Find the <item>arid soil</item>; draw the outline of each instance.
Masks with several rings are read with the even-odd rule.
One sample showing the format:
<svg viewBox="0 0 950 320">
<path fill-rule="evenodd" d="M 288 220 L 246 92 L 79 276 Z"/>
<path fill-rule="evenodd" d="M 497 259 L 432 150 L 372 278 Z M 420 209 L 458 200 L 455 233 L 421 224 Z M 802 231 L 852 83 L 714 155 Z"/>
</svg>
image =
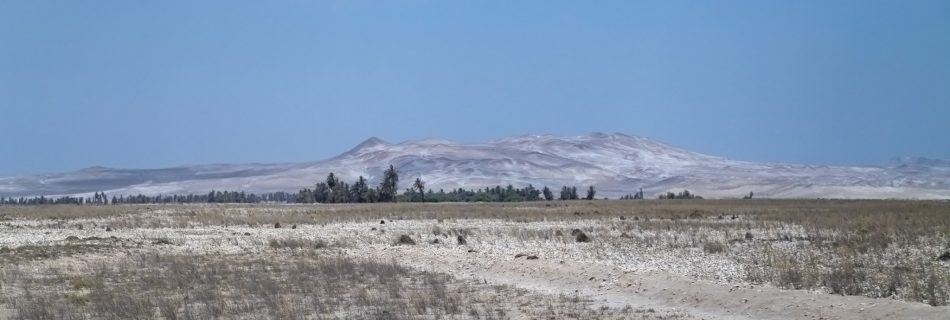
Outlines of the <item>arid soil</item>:
<svg viewBox="0 0 950 320">
<path fill-rule="evenodd" d="M 950 245 L 947 230 L 950 205 L 940 202 L 850 202 L 844 203 L 766 202 L 750 205 L 738 202 L 676 203 L 601 201 L 510 205 L 469 204 L 317 206 L 128 206 L 97 208 L 50 207 L 42 208 L 0 207 L 0 318 L 42 318 L 46 309 L 23 315 L 25 301 L 43 301 L 65 314 L 81 314 L 86 318 L 111 318 L 117 314 L 102 306 L 115 301 L 109 290 L 141 290 L 133 284 L 150 279 L 144 275 L 173 267 L 193 271 L 194 279 L 221 277 L 203 287 L 177 289 L 174 283 L 163 284 L 176 297 L 205 292 L 204 305 L 225 304 L 218 315 L 251 318 L 283 316 L 325 319 L 353 317 L 436 318 L 797 319 L 950 319 L 946 283 L 950 276 L 950 262 L 937 259 Z M 373 287 L 373 283 L 347 277 L 361 289 L 320 309 L 303 308 L 322 300 L 322 292 L 299 290 L 300 280 L 287 275 L 295 270 L 319 270 L 326 260 L 376 270 L 406 269 L 385 276 L 406 279 L 399 290 Z M 275 285 L 261 292 L 281 293 L 288 301 L 269 303 L 258 290 L 238 285 L 245 282 L 220 267 L 228 261 L 240 261 Z M 186 300 L 160 300 L 164 293 L 142 289 L 141 298 L 165 301 L 144 318 L 169 318 L 196 315 Z M 267 314 L 243 314 L 231 301 L 272 307 Z M 412 298 L 432 295 L 440 288 L 469 293 L 447 300 Z M 848 217 L 837 223 L 832 213 L 819 216 L 789 214 L 783 211 L 834 212 Z M 412 305 L 394 312 L 378 305 Z M 150 303 L 140 302 L 141 310 L 150 310 Z M 231 296 L 209 294 L 218 291 L 232 292 Z M 422 279 L 441 279 L 438 286 Z M 882 208 L 881 216 L 866 208 Z M 486 298 L 503 297 L 508 304 Z M 64 282 L 42 280 L 60 277 Z"/>
</svg>

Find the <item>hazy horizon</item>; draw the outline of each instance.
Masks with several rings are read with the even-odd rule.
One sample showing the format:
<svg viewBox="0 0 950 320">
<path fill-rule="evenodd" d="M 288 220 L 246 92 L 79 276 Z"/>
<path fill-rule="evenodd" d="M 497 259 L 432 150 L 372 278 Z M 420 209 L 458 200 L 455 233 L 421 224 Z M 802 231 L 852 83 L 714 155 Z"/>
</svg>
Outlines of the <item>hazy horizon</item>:
<svg viewBox="0 0 950 320">
<path fill-rule="evenodd" d="M 593 132 L 614 132 L 649 137 L 687 150 L 736 160 L 827 165 L 876 165 L 904 155 L 950 160 L 950 3 L 939 1 L 900 2 L 814 1 L 787 3 L 597 2 L 312 2 L 276 3 L 188 1 L 149 3 L 110 1 L 88 3 L 31 1 L 0 3 L 0 132 L 7 150 L 0 154 L 0 176 L 65 172 L 93 166 L 145 169 L 216 163 L 274 163 L 314 161 L 332 157 L 373 136 L 395 142 L 431 137 L 473 144 L 519 134 L 581 135 Z"/>
</svg>

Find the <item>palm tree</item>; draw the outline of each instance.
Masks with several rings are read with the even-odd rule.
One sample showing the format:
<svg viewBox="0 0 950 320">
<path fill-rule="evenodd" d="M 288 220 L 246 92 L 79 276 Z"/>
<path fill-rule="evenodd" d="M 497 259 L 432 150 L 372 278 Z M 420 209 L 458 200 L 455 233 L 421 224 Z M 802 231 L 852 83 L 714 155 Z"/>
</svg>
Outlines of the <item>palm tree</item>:
<svg viewBox="0 0 950 320">
<path fill-rule="evenodd" d="M 418 178 L 414 181 L 413 186 L 414 188 L 419 190 L 421 197 L 422 202 L 425 202 L 424 196 L 425 194 L 425 184 L 421 177 L 416 177 Z"/>
<path fill-rule="evenodd" d="M 398 174 L 392 165 L 384 172 L 384 179 L 380 186 L 379 195 L 380 201 L 389 201 L 393 202 L 397 201 L 396 193 L 398 180 Z"/>
</svg>

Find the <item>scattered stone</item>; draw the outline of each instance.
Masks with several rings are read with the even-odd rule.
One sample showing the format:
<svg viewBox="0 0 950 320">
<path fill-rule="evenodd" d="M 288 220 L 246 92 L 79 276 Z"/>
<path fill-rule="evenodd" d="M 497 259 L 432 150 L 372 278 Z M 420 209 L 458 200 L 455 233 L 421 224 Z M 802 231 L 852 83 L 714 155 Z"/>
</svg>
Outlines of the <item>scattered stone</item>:
<svg viewBox="0 0 950 320">
<path fill-rule="evenodd" d="M 539 259 L 539 257 L 535 255 L 530 255 L 525 258 L 528 260 L 535 260 Z"/>
<path fill-rule="evenodd" d="M 465 245 L 468 243 L 463 235 L 458 235 L 457 237 L 457 241 L 459 245 Z"/>
<path fill-rule="evenodd" d="M 84 228 L 82 224 L 79 224 L 77 228 L 79 230 L 83 230 Z"/>
<path fill-rule="evenodd" d="M 252 234 L 248 232 L 245 232 L 244 234 L 245 236 L 249 236 Z"/>
<path fill-rule="evenodd" d="M 160 245 L 171 245 L 172 243 L 167 239 L 161 238 L 159 239 L 155 239 L 157 240 L 153 241 L 153 244 Z"/>
<path fill-rule="evenodd" d="M 114 230 L 110 227 L 112 226 L 107 226 L 105 230 L 105 231 L 110 232 Z"/>
<path fill-rule="evenodd" d="M 385 220 L 380 220 L 380 224 L 385 224 Z"/>
<path fill-rule="evenodd" d="M 626 217 L 621 215 L 619 218 L 621 220 L 626 220 Z"/>
<path fill-rule="evenodd" d="M 292 229 L 296 229 L 297 227 L 297 226 L 295 223 L 293 226 L 292 224 Z"/>
<path fill-rule="evenodd" d="M 576 242 L 584 243 L 585 242 L 590 242 L 590 237 L 580 229 L 573 229 L 571 234 L 575 237 Z"/>
<path fill-rule="evenodd" d="M 437 238 L 435 239 L 430 243 L 435 244 L 439 244 L 441 243 L 440 239 Z"/>
<path fill-rule="evenodd" d="M 71 242 L 75 241 L 79 241 L 80 239 L 76 236 L 69 236 L 64 240 Z"/>
<path fill-rule="evenodd" d="M 400 236 L 397 242 L 397 244 L 406 245 L 415 245 L 416 243 L 409 235 L 405 235 L 405 234 Z"/>
<path fill-rule="evenodd" d="M 371 231 L 375 231 L 378 229 L 376 227 L 372 227 L 371 230 Z"/>
<path fill-rule="evenodd" d="M 634 219 L 635 221 L 639 221 L 639 217 L 635 216 Z"/>
<path fill-rule="evenodd" d="M 522 257 L 527 256 L 527 254 L 523 253 L 519 253 L 515 255 L 515 257 L 516 259 Z"/>
<path fill-rule="evenodd" d="M 274 224 L 274 228 L 281 228 L 281 224 L 278 222 Z"/>
<path fill-rule="evenodd" d="M 471 253 L 473 253 L 478 252 L 474 249 L 470 249 L 466 252 Z"/>
<path fill-rule="evenodd" d="M 945 252 L 937 258 L 937 260 L 942 261 L 950 261 L 950 251 L 946 251 L 948 252 Z"/>
<path fill-rule="evenodd" d="M 750 232 L 746 232 L 745 235 L 745 239 L 748 240 L 753 240 L 754 237 L 752 233 Z"/>
</svg>

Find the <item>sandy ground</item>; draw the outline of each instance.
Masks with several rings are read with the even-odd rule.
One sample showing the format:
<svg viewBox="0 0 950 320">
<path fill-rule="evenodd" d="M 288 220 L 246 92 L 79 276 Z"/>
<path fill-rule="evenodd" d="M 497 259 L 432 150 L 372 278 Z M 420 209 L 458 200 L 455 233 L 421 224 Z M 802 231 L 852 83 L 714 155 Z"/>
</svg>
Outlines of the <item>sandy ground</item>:
<svg viewBox="0 0 950 320">
<path fill-rule="evenodd" d="M 139 248 L 152 246 L 160 250 L 184 253 L 221 253 L 264 252 L 276 250 L 267 246 L 269 239 L 296 238 L 327 240 L 331 245 L 326 254 L 340 254 L 362 259 L 393 261 L 416 269 L 443 272 L 459 277 L 468 277 L 496 284 L 511 285 L 548 294 L 577 295 L 590 298 L 603 305 L 614 307 L 654 308 L 660 312 L 683 314 L 702 319 L 950 319 L 950 307 L 933 307 L 925 304 L 895 300 L 823 294 L 799 290 L 784 290 L 766 286 L 739 285 L 700 280 L 677 274 L 651 270 L 633 270 L 583 259 L 570 259 L 562 254 L 539 252 L 524 252 L 540 257 L 536 259 L 516 258 L 510 252 L 477 245 L 431 244 L 431 221 L 411 221 L 387 224 L 388 233 L 370 232 L 370 227 L 379 225 L 363 223 L 328 224 L 324 226 L 308 225 L 295 229 L 240 227 L 224 227 L 129 229 L 106 232 L 99 228 L 82 230 L 45 228 L 30 221 L 18 221 L 6 225 L 0 232 L 0 246 L 14 247 L 24 245 L 63 245 L 67 236 L 108 238 L 114 236 L 120 241 L 135 242 Z M 419 245 L 392 245 L 392 238 L 405 231 L 416 235 Z M 151 239 L 170 239 L 172 245 L 153 245 Z"/>
<path fill-rule="evenodd" d="M 485 280 L 490 283 L 505 284 L 552 294 L 579 294 L 613 307 L 634 306 L 640 308 L 680 311 L 702 319 L 950 319 L 950 307 L 933 307 L 925 304 L 854 296 L 841 296 L 754 286 L 729 286 L 697 280 L 691 280 L 656 272 L 645 273 L 625 272 L 615 267 L 558 260 L 547 260 L 543 256 L 536 260 L 521 258 L 493 256 L 477 252 L 468 252 L 464 247 L 423 250 L 410 246 L 375 246 L 348 252 L 358 256 L 386 260 L 393 260 L 420 269 L 437 271 Z"/>
</svg>

